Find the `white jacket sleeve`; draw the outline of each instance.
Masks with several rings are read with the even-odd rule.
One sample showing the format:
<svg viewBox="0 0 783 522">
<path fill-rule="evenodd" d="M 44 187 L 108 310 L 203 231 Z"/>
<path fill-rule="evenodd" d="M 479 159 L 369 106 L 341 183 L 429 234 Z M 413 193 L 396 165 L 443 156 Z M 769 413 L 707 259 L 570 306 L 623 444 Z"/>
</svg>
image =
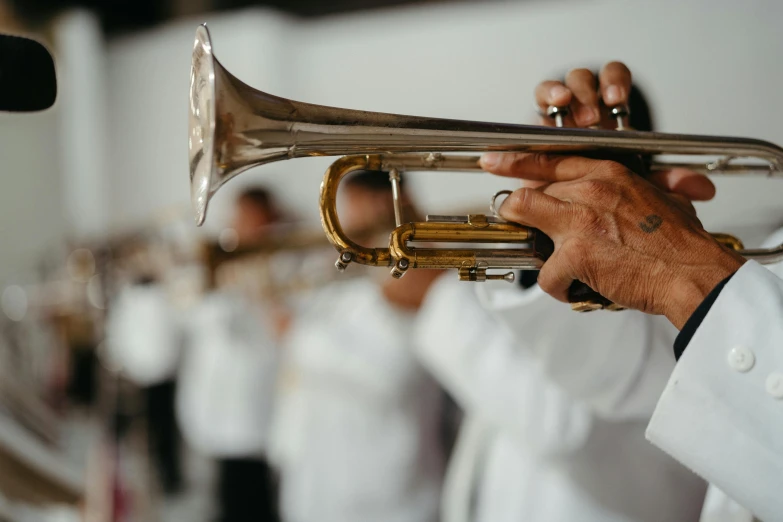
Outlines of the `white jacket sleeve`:
<svg viewBox="0 0 783 522">
<path fill-rule="evenodd" d="M 678 332 L 665 318 L 646 315 L 636 311 L 579 313 L 572 311 L 569 305 L 558 301 L 543 292 L 537 285 L 527 290 L 514 286 L 502 288 L 498 285 L 483 285 L 477 287 L 483 306 L 513 332 L 516 343 L 534 356 L 541 364 L 546 375 L 571 395 L 585 401 L 601 417 L 609 419 L 649 419 L 675 363 L 672 346 Z"/>
<path fill-rule="evenodd" d="M 526 445 L 536 447 L 538 451 L 548 453 L 566 452 L 581 446 L 589 433 L 591 425 L 591 412 L 586 406 L 574 400 L 557 386 L 548 381 L 534 357 L 515 346 L 513 339 L 503 326 L 492 319 L 480 305 L 471 286 L 444 277 L 434 284 L 418 316 L 415 335 L 417 352 L 422 362 L 470 415 L 481 419 L 486 423 L 519 438 Z"/>
<path fill-rule="evenodd" d="M 724 287 L 691 340 L 674 370 L 648 427 L 647 436 L 650 441 L 724 491 L 763 520 L 780 520 L 783 515 L 783 280 L 753 261 L 745 264 Z"/>
</svg>

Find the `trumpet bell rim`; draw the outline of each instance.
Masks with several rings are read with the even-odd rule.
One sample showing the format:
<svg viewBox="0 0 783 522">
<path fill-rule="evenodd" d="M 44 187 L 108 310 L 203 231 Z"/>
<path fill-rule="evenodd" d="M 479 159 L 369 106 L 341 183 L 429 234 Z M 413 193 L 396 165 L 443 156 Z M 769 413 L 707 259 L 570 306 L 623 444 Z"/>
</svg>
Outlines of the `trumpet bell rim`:
<svg viewBox="0 0 783 522">
<path fill-rule="evenodd" d="M 216 168 L 214 161 L 214 149 L 216 120 L 215 60 L 212 51 L 212 43 L 205 23 L 197 28 L 192 55 L 190 82 L 189 111 L 189 158 L 191 197 L 197 224 L 202 225 L 205 219 L 209 200 L 213 191 L 213 180 Z"/>
</svg>

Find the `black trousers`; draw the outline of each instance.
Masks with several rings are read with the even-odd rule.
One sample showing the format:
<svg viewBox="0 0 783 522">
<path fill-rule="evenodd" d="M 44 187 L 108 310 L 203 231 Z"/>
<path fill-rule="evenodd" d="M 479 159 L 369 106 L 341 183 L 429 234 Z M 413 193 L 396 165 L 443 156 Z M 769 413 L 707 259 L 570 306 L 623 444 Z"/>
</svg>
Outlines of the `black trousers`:
<svg viewBox="0 0 783 522">
<path fill-rule="evenodd" d="M 165 494 L 177 493 L 182 488 L 182 473 L 180 455 L 180 435 L 175 418 L 175 405 L 176 383 L 173 379 L 146 388 L 148 427 L 148 438 L 151 457 L 157 470 Z"/>
<path fill-rule="evenodd" d="M 279 520 L 277 500 L 277 481 L 274 473 L 267 463 L 262 458 L 244 458 L 219 460 L 219 522 L 275 522 Z"/>
</svg>

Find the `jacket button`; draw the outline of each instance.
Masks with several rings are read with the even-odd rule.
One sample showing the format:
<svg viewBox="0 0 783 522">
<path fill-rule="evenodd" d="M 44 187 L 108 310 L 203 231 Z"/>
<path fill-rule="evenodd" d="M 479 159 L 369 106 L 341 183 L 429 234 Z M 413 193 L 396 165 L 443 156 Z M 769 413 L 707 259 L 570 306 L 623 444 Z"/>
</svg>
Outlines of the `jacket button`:
<svg viewBox="0 0 783 522">
<path fill-rule="evenodd" d="M 755 365 L 755 357 L 752 351 L 741 345 L 737 345 L 732 347 L 728 354 L 728 363 L 730 367 L 740 372 L 747 372 Z"/>
<path fill-rule="evenodd" d="M 783 399 L 783 373 L 773 372 L 767 377 L 766 384 L 766 390 L 769 394 L 771 396 L 776 399 Z"/>
</svg>

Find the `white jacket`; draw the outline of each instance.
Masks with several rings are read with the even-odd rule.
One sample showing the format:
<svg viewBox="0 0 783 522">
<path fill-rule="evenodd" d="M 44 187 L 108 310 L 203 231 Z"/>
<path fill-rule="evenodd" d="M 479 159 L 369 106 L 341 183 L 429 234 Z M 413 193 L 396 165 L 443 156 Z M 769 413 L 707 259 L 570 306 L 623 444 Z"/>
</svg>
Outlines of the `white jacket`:
<svg viewBox="0 0 783 522">
<path fill-rule="evenodd" d="M 181 373 L 177 389 L 176 412 L 184 437 L 191 446 L 208 455 L 220 458 L 253 457 L 266 453 L 277 379 L 278 347 L 265 324 L 263 308 L 239 296 L 223 292 L 208 294 L 189 312 L 185 326 L 186 336 Z"/>
<path fill-rule="evenodd" d="M 783 521 L 783 280 L 755 262 L 747 262 L 732 278 L 720 293 L 681 357 L 658 404 L 647 431 L 649 440 L 723 490 L 766 522 Z"/>
<path fill-rule="evenodd" d="M 132 285 L 121 289 L 110 309 L 107 324 L 106 354 L 113 365 L 119 368 L 126 377 L 139 386 L 151 386 L 173 378 L 177 372 L 180 353 L 181 335 L 176 314 L 162 285 Z"/>
<path fill-rule="evenodd" d="M 440 390 L 411 354 L 410 332 L 412 317 L 388 305 L 375 281 L 360 279 L 328 286 L 312 298 L 308 307 L 293 325 L 285 349 L 286 362 L 275 422 L 275 460 L 281 471 L 281 507 L 284 520 L 291 522 L 435 522 L 437 515 L 443 465 L 439 432 Z"/>
<path fill-rule="evenodd" d="M 674 362 L 671 353 L 658 357 L 654 348 L 672 341 L 677 333 L 663 322 L 651 322 L 641 314 L 611 316 L 608 321 L 592 324 L 534 289 L 525 291 L 512 287 L 493 294 L 488 301 L 514 322 L 516 337 L 480 307 L 472 286 L 444 278 L 432 288 L 419 318 L 418 335 L 420 357 L 466 410 L 466 419 L 449 469 L 444 494 L 444 520 L 451 522 L 474 520 L 482 522 L 571 520 L 590 521 L 697 520 L 706 485 L 694 475 L 645 441 L 643 429 Z M 600 339 L 591 346 L 600 347 L 607 359 L 595 361 L 559 350 L 560 346 L 578 352 L 588 334 Z M 637 370 L 629 379 L 612 368 L 611 355 L 620 354 L 624 362 L 633 362 Z M 561 386 L 548 376 L 546 367 L 557 376 L 573 377 L 570 387 Z M 577 399 L 575 393 L 591 393 L 602 415 L 588 402 Z M 578 373 L 581 369 L 598 375 L 594 382 Z M 576 366 L 573 372 L 566 371 L 572 360 Z"/>
<path fill-rule="evenodd" d="M 675 363 L 672 346 L 678 332 L 665 318 L 646 315 L 637 311 L 577 313 L 572 311 L 569 305 L 558 301 L 544 293 L 537 285 L 525 290 L 505 285 L 476 285 L 481 304 L 501 323 L 510 330 L 520 348 L 528 351 L 540 364 L 545 375 L 573 397 L 577 397 L 604 419 L 649 419 Z"/>
</svg>

